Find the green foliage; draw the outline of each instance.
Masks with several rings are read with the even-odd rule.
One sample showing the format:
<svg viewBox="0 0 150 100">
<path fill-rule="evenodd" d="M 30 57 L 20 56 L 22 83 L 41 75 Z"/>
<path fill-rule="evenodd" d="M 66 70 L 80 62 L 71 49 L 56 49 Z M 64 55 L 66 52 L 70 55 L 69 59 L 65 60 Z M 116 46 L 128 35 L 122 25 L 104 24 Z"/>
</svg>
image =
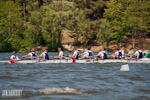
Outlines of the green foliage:
<svg viewBox="0 0 150 100">
<path fill-rule="evenodd" d="M 133 39 L 141 38 L 144 37 L 144 33 L 150 32 L 150 11 L 149 13 L 150 5 L 150 1 L 146 0 L 0 0 L 0 36 L 1 34 L 0 41 L 0 52 L 16 50 L 17 51 L 29 51 L 31 48 L 39 46 L 45 46 L 49 47 L 49 51 L 57 51 L 57 47 L 61 47 L 62 35 L 62 30 L 67 29 L 71 31 L 70 37 L 74 38 L 77 45 L 81 44 L 82 45 L 86 46 L 90 45 L 93 41 L 97 39 L 100 44 L 108 46 L 111 43 L 117 43 L 121 44 L 123 42 L 127 39 L 126 33 L 130 33 Z"/>
<path fill-rule="evenodd" d="M 85 10 L 86 14 L 86 16 L 92 20 L 98 20 L 98 19 L 103 17 L 103 12 L 105 11 L 103 11 L 105 7 L 106 4 L 105 3 L 103 0 L 87 0 L 86 5 L 87 6 Z"/>
<path fill-rule="evenodd" d="M 42 29 L 42 34 L 46 44 L 48 44 L 47 46 L 49 47 L 51 51 L 56 51 L 58 46 L 59 48 L 61 45 L 61 33 L 62 29 L 64 29 L 66 27 L 67 23 L 71 18 L 72 15 L 73 17 L 73 13 L 72 12 L 74 8 L 74 4 L 71 2 L 65 1 L 61 2 L 63 1 L 56 1 L 52 2 L 48 7 L 45 6 L 41 7 L 41 11 L 40 11 L 42 15 L 42 25 L 41 23 Z"/>
<path fill-rule="evenodd" d="M 105 15 L 105 17 L 110 23 L 113 27 L 112 39 L 113 37 L 114 39 L 114 40 L 110 42 L 113 43 L 121 43 L 124 39 L 128 38 L 125 36 L 126 29 L 127 31 L 126 27 L 127 29 L 126 24 L 126 20 L 124 10 L 125 12 L 124 5 L 122 4 L 123 3 L 116 0 L 109 0 L 111 1 L 106 3 L 106 4 L 108 8 L 106 9 L 105 10 L 104 17 Z M 121 46 L 121 45 L 122 44 L 118 45 Z"/>
<path fill-rule="evenodd" d="M 106 19 L 102 19 L 101 22 L 99 31 L 97 35 L 97 39 L 99 42 L 100 43 L 104 46 L 107 46 L 108 47 L 112 39 L 112 35 L 113 31 L 112 33 L 112 27 L 109 22 L 106 21 Z"/>
<path fill-rule="evenodd" d="M 133 0 L 135 1 L 128 0 L 127 2 L 128 4 L 126 12 L 126 16 L 128 20 L 127 23 L 127 24 L 130 29 L 129 31 L 131 32 L 134 31 L 133 33 L 134 35 L 138 35 L 139 32 L 137 31 L 143 31 L 148 32 L 150 31 L 149 28 L 150 18 L 150 14 L 149 10 L 150 8 L 149 4 L 150 6 L 150 1 L 144 0 L 139 0 L 141 1 L 137 0 Z"/>
<path fill-rule="evenodd" d="M 0 7 L 0 34 L 2 37 L 0 39 L 1 43 L 0 41 L 1 48 L 0 46 L 0 51 L 11 51 L 12 49 L 19 50 L 19 46 L 21 45 L 17 44 L 19 45 L 15 45 L 15 43 L 21 41 L 19 40 L 23 38 L 21 37 L 20 36 L 21 33 L 19 33 L 23 30 L 22 27 L 22 21 L 21 23 L 22 18 L 21 13 L 22 15 L 21 11 L 21 7 L 13 2 L 11 1 L 6 1 L 8 2 L 2 1 L 0 3 L 1 6 Z"/>
</svg>

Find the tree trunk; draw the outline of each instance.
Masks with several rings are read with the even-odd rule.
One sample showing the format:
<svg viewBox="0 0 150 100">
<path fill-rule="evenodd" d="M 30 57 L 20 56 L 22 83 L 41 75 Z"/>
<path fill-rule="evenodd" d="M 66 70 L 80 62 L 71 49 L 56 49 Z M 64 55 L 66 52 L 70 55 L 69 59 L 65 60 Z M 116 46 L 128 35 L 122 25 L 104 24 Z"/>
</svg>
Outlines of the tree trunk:
<svg viewBox="0 0 150 100">
<path fill-rule="evenodd" d="M 135 39 L 133 39 L 133 43 L 132 44 L 134 49 L 135 47 Z"/>
<path fill-rule="evenodd" d="M 121 36 L 119 39 L 119 47 L 120 49 L 122 45 L 121 42 Z"/>
<path fill-rule="evenodd" d="M 24 19 L 24 23 L 26 23 L 26 14 L 25 10 L 27 9 L 25 9 L 26 3 L 25 5 L 25 0 L 23 0 L 23 11 Z"/>
<path fill-rule="evenodd" d="M 122 45 L 120 41 L 120 43 L 119 47 L 120 49 Z"/>
<path fill-rule="evenodd" d="M 61 31 L 59 31 L 58 34 L 58 46 L 61 46 Z"/>
<path fill-rule="evenodd" d="M 79 33 L 77 33 L 75 39 L 75 43 L 78 47 L 79 43 L 79 39 L 78 41 L 79 35 Z"/>
<path fill-rule="evenodd" d="M 108 51 L 109 45 L 109 41 L 107 41 L 106 48 L 107 52 Z"/>
<path fill-rule="evenodd" d="M 143 44 L 142 37 L 142 33 L 140 31 L 139 36 L 139 43 L 138 43 L 140 48 L 143 48 Z"/>
<path fill-rule="evenodd" d="M 132 45 L 134 49 L 135 47 L 135 39 L 133 31 L 133 29 L 131 35 L 132 33 Z"/>
<path fill-rule="evenodd" d="M 44 0 L 46 5 L 47 7 L 48 5 L 48 1 L 46 0 Z"/>
</svg>

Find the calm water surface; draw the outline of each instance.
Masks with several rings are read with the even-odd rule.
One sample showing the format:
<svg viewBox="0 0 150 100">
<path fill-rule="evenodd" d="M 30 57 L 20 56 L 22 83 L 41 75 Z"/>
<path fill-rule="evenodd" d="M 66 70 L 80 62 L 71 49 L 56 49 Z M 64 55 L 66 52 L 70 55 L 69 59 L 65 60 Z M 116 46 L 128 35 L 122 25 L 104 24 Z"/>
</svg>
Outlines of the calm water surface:
<svg viewBox="0 0 150 100">
<path fill-rule="evenodd" d="M 0 63 L 0 99 L 7 99 L 14 98 L 12 99 L 33 100 L 150 100 L 150 64 L 129 64 L 130 68 L 130 72 L 120 72 L 119 69 L 123 63 L 116 63 L 100 64 L 96 63 L 90 64 L 16 64 Z M 12 90 L 14 89 L 18 89 L 23 91 L 21 96 L 16 98 L 12 97 L 8 98 L 2 97 L 2 90 Z M 0 60 L 4 60 L 9 59 L 11 53 L 0 53 Z M 51 56 L 58 54 L 56 53 L 49 53 Z M 19 53 L 18 56 L 21 57 L 24 53 Z"/>
</svg>

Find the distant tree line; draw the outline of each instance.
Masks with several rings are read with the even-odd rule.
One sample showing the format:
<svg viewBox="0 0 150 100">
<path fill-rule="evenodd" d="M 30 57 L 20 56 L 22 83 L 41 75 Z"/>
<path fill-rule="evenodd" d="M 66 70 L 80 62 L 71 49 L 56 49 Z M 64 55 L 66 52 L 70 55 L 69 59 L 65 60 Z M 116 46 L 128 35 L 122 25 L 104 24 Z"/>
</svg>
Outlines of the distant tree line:
<svg viewBox="0 0 150 100">
<path fill-rule="evenodd" d="M 144 33 L 150 33 L 150 0 L 0 0 L 0 52 L 13 51 L 11 50 L 22 51 L 29 51 L 31 48 L 39 46 L 47 46 L 49 49 L 49 51 L 56 51 L 57 47 L 61 47 L 62 35 L 62 30 L 67 29 L 71 31 L 71 35 L 75 40 L 76 45 L 80 44 L 86 46 L 90 44 L 96 39 L 101 45 L 108 47 L 112 43 L 119 43 L 119 47 L 127 38 L 127 33 L 132 36 L 133 40 L 138 39 L 145 37 Z M 82 37 L 82 44 L 80 40 L 79 42 L 79 37 Z M 133 48 L 135 45 L 135 41 L 133 41 Z"/>
</svg>

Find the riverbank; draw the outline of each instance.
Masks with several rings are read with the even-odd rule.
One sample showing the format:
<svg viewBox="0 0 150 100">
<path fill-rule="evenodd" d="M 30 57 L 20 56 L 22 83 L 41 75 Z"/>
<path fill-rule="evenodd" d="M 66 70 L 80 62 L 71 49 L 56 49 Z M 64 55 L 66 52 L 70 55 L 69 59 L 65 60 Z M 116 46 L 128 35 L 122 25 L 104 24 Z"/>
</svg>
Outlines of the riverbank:
<svg viewBox="0 0 150 100">
<path fill-rule="evenodd" d="M 127 39 L 123 42 L 121 44 L 119 43 L 110 44 L 108 48 L 108 51 L 113 51 L 117 49 L 118 48 L 120 47 L 118 46 L 124 47 L 124 50 L 127 51 L 132 47 L 136 48 L 137 47 L 143 48 L 150 49 L 150 37 L 142 38 L 132 39 L 132 36 L 128 35 L 130 36 L 126 36 L 129 38 Z M 71 47 L 75 42 L 74 38 L 70 37 L 70 35 L 69 30 L 63 30 L 62 35 L 62 44 L 67 45 L 69 45 Z M 95 40 L 94 40 L 93 44 L 89 45 L 90 47 L 91 45 L 91 50 L 94 52 L 98 52 L 103 48 L 105 47 L 100 44 Z M 75 46 L 79 49 L 85 49 L 88 47 L 84 46 Z M 80 36 L 79 41 L 80 42 L 82 42 L 82 38 Z M 67 49 L 68 48 L 64 49 L 66 52 L 71 50 L 67 50 Z"/>
</svg>

